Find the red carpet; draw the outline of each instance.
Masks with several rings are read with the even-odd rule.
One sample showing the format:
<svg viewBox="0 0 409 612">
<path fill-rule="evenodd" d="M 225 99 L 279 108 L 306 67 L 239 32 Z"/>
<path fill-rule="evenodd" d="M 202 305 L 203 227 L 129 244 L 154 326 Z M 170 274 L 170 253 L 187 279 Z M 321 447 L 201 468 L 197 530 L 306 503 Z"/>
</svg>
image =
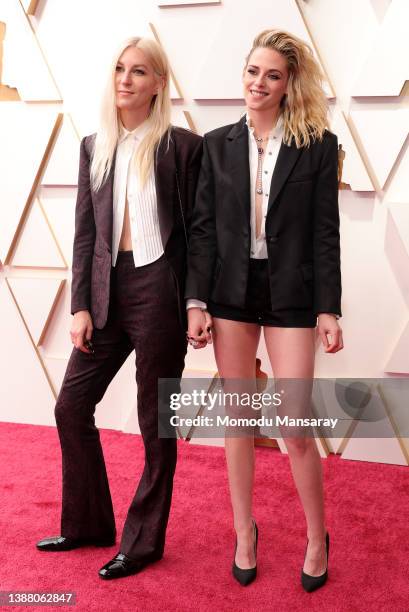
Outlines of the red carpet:
<svg viewBox="0 0 409 612">
<path fill-rule="evenodd" d="M 292 480 L 287 457 L 274 450 L 257 448 L 257 472 L 254 511 L 259 527 L 258 579 L 246 589 L 235 583 L 230 573 L 234 544 L 223 449 L 180 444 L 173 502 L 164 559 L 137 575 L 116 581 L 104 582 L 97 575 L 97 570 L 117 552 L 117 547 L 102 549 L 87 548 L 63 553 L 39 553 L 34 543 L 42 537 L 59 534 L 61 481 L 59 444 L 56 429 L 48 427 L 1 423 L 0 427 L 1 495 L 1 534 L 0 591 L 76 591 L 77 606 L 57 608 L 84 611 L 237 611 L 288 611 L 309 610 L 327 612 L 368 610 L 394 612 L 407 612 L 409 608 L 409 471 L 404 467 L 342 460 L 334 455 L 323 461 L 327 504 L 327 522 L 331 539 L 328 582 L 321 590 L 310 594 L 304 592 L 299 582 L 305 547 L 305 527 L 303 515 Z M 105 430 L 101 432 L 119 534 L 141 470 L 144 451 L 139 436 Z M 9 607 L 3 609 L 30 610 L 37 607 Z M 57 610 L 54 605 L 43 609 Z"/>
</svg>

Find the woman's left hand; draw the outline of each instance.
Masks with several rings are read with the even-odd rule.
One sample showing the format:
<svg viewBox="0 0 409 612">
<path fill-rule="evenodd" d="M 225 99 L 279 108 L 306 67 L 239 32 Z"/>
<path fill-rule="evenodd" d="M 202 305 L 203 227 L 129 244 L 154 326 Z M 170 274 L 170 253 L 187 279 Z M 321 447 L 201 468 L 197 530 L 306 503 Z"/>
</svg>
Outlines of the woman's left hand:
<svg viewBox="0 0 409 612">
<path fill-rule="evenodd" d="M 336 318 L 333 314 L 322 313 L 318 315 L 318 333 L 320 337 L 326 353 L 336 353 L 344 347 L 341 327 L 340 327 Z M 330 341 L 328 338 L 329 335 Z"/>
<path fill-rule="evenodd" d="M 208 312 L 196 307 L 188 309 L 188 326 L 187 337 L 190 344 L 196 349 L 203 348 L 208 344 L 212 344 L 212 337 L 211 333 L 212 325 L 212 320 L 211 316 Z"/>
</svg>

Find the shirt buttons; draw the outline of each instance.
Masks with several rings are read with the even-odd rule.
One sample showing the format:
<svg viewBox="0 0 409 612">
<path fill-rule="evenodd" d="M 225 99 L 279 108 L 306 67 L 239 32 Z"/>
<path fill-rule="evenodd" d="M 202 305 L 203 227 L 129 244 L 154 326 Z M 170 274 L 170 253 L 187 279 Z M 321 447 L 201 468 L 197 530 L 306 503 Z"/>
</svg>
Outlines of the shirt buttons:
<svg viewBox="0 0 409 612">
<path fill-rule="evenodd" d="M 272 155 L 272 152 L 269 152 L 269 155 Z"/>
<path fill-rule="evenodd" d="M 267 193 L 265 193 L 265 197 L 268 197 L 270 195 Z"/>
<path fill-rule="evenodd" d="M 266 170 L 263 172 L 266 174 L 268 174 L 268 171 Z"/>
</svg>

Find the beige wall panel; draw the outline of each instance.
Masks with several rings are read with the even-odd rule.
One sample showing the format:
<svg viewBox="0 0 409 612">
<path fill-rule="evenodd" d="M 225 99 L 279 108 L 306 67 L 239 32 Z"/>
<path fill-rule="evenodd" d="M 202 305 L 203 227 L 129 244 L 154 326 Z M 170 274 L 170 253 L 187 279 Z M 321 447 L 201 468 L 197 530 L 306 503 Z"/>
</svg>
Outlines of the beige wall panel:
<svg viewBox="0 0 409 612">
<path fill-rule="evenodd" d="M 75 206 L 76 202 L 77 188 L 59 187 L 41 187 L 39 191 L 39 200 L 50 225 L 53 233 L 65 259 L 70 268 L 72 264 L 72 255 L 75 220 Z"/>
<path fill-rule="evenodd" d="M 356 459 L 373 461 L 376 456 L 381 457 L 382 462 L 401 465 L 408 465 L 409 456 L 404 441 L 399 438 L 399 432 L 395 419 L 396 411 L 392 412 L 380 387 L 375 384 L 368 383 L 370 390 L 370 398 L 360 413 L 353 411 L 356 419 L 350 421 L 350 427 L 345 442 L 342 457 L 348 459 Z M 399 398 L 402 399 L 403 393 Z"/>
<path fill-rule="evenodd" d="M 397 159 L 405 141 L 409 130 L 409 110 L 403 108 L 401 109 L 379 110 L 352 110 L 350 114 L 353 123 L 357 130 L 374 173 L 381 188 L 383 187 Z"/>
<path fill-rule="evenodd" d="M 393 0 L 371 0 L 371 5 L 379 23 L 383 21 L 385 15 L 390 6 L 390 5 Z"/>
<path fill-rule="evenodd" d="M 186 129 L 191 129 L 188 121 L 181 107 L 177 106 L 173 106 L 172 109 L 172 113 L 171 120 L 172 124 Z"/>
<path fill-rule="evenodd" d="M 72 345 L 70 336 L 70 332 L 72 320 L 70 313 L 70 303 L 71 297 L 70 293 L 71 289 L 70 282 L 67 281 L 57 302 L 51 319 L 47 328 L 47 332 L 42 343 L 42 352 L 44 358 L 61 359 L 68 359 L 72 350 Z"/>
<path fill-rule="evenodd" d="M 6 83 L 3 82 L 2 77 L 3 55 L 3 41 L 5 37 L 6 29 L 6 24 L 0 21 L 0 101 L 15 101 L 20 99 L 17 89 L 8 87 Z"/>
<path fill-rule="evenodd" d="M 66 266 L 48 225 L 45 217 L 37 200 L 36 199 L 30 210 L 22 230 L 11 262 L 13 266 L 18 266 L 43 268 L 65 268 Z"/>
<path fill-rule="evenodd" d="M 408 465 L 404 454 L 398 440 L 393 435 L 393 431 L 391 427 L 391 438 L 364 438 L 354 437 L 348 442 L 344 451 L 341 457 L 344 459 L 363 461 L 378 462 L 397 465 Z"/>
<path fill-rule="evenodd" d="M 348 111 L 350 91 L 361 71 L 362 67 L 368 56 L 368 51 L 378 31 L 378 20 L 373 8 L 373 0 L 341 0 L 297 0 L 304 15 L 312 37 L 319 51 L 329 77 L 344 111 Z"/>
<path fill-rule="evenodd" d="M 52 424 L 51 418 L 54 402 L 54 397 L 32 343 L 5 281 L 0 278 L 0 302 L 1 306 L 0 333 L 2 348 L 0 352 L 0 366 L 1 378 L 6 384 L 0 385 L 0 421 L 21 423 Z"/>
<path fill-rule="evenodd" d="M 393 0 L 378 28 L 366 60 L 352 90 L 352 96 L 399 96 L 406 80 L 409 80 L 409 39 L 407 29 L 409 21 L 409 3 L 405 0 Z"/>
<path fill-rule="evenodd" d="M 335 381 L 337 377 L 335 376 L 332 382 L 316 385 L 314 391 L 314 400 L 312 406 L 314 416 L 344 419 L 347 415 L 340 405 L 339 401 L 336 396 Z M 338 453 L 349 427 L 349 422 L 342 420 L 337 424 L 337 433 L 341 436 L 337 438 L 334 437 L 324 438 L 328 452 Z M 322 430 L 323 435 L 326 430 Z"/>
<path fill-rule="evenodd" d="M 51 381 L 57 394 L 61 386 L 67 365 L 69 359 L 62 359 L 49 357 L 45 357 L 45 354 L 41 347 L 39 347 L 40 353 L 42 357 L 43 362 Z"/>
<path fill-rule="evenodd" d="M 234 104 L 212 105 L 209 106 L 202 102 L 201 104 L 194 107 L 191 114 L 198 131 L 198 133 L 203 134 L 210 130 L 215 129 L 224 125 L 235 123 L 245 114 L 246 110 L 242 104 L 232 105 Z"/>
<path fill-rule="evenodd" d="M 56 116 L 56 111 L 48 106 L 34 106 L 25 104 L 21 102 L 8 102 L 1 105 L 0 122 L 0 131 L 2 142 L 8 145 L 0 147 L 0 166 L 2 173 L 2 179 L 0 183 L 0 228 L 0 260 L 4 261 L 10 247 L 45 152 L 47 144 L 55 124 Z M 29 136 L 30 146 L 22 146 Z"/>
<path fill-rule="evenodd" d="M 0 21 L 6 22 L 6 37 L 4 42 L 3 65 L 3 82 L 18 89 L 21 99 L 27 101 L 39 101 L 60 100 L 61 98 L 40 48 L 19 0 L 2 0 L 0 7 Z"/>
<path fill-rule="evenodd" d="M 385 230 L 387 223 L 388 209 L 380 203 L 374 194 L 358 194 L 345 190 L 339 193 L 341 228 L 340 227 L 341 240 L 342 300 L 342 314 L 341 322 L 346 348 L 335 355 L 327 355 L 321 347 L 316 354 L 316 377 L 384 377 L 384 364 L 391 350 L 390 343 L 392 338 L 397 337 L 401 328 L 401 322 L 406 315 L 408 308 L 397 280 L 385 254 Z"/>
<path fill-rule="evenodd" d="M 215 30 L 214 34 L 206 43 L 206 47 L 203 51 L 204 60 L 198 69 L 197 78 L 193 86 L 193 98 L 198 99 L 239 99 L 243 98 L 241 79 L 245 58 L 250 48 L 255 35 L 266 28 L 268 23 L 273 27 L 286 29 L 307 41 L 311 41 L 295 1 L 291 0 L 280 4 L 280 10 L 276 12 L 270 0 L 255 0 L 240 4 L 240 11 L 237 10 L 237 4 L 231 3 L 224 9 L 222 22 Z"/>
<path fill-rule="evenodd" d="M 172 100 L 180 100 L 183 96 L 179 85 L 175 77 L 171 63 L 169 55 L 168 56 L 170 63 L 170 96 Z M 154 23 L 149 23 L 150 33 L 150 37 L 152 37 L 160 44 L 165 48 L 160 38 L 156 27 Z"/>
<path fill-rule="evenodd" d="M 40 0 L 20 0 L 21 3 L 24 9 L 28 15 L 34 15 L 35 13 Z"/>
<path fill-rule="evenodd" d="M 61 280 L 52 278 L 32 278 L 17 277 L 7 279 L 34 343 L 38 345 L 50 312 L 60 288 Z"/>
<path fill-rule="evenodd" d="M 170 95 L 172 100 L 180 100 L 183 98 L 182 97 L 179 93 L 174 80 L 172 77 L 170 84 Z"/>
<path fill-rule="evenodd" d="M 409 196 L 406 204 L 395 203 L 391 203 L 388 207 L 391 214 L 395 222 L 395 224 L 398 229 L 400 237 L 404 245 L 406 250 L 409 258 Z M 409 287 L 409 279 L 408 281 L 408 289 Z"/>
<path fill-rule="evenodd" d="M 373 191 L 374 187 L 364 164 L 356 143 L 347 124 L 343 115 L 339 109 L 335 109 L 331 123 L 331 129 L 338 137 L 338 143 L 342 144 L 342 148 L 345 152 L 345 158 L 343 163 L 342 182 L 350 186 L 353 191 Z"/>
<path fill-rule="evenodd" d="M 397 342 L 385 366 L 385 372 L 397 374 L 409 374 L 409 320 L 405 325 Z"/>
<path fill-rule="evenodd" d="M 387 219 L 384 238 L 384 251 L 390 267 L 400 291 L 403 300 L 406 305 L 405 311 L 401 312 L 397 308 L 397 303 L 393 307 L 394 319 L 399 322 L 405 317 L 409 308 L 409 277 L 408 273 L 409 267 L 409 255 L 402 236 L 407 234 L 408 227 L 399 227 L 394 217 L 391 212 L 391 205 L 386 209 Z"/>
<path fill-rule="evenodd" d="M 386 196 L 387 200 L 396 203 L 403 203 L 407 204 L 409 201 L 409 147 L 406 145 L 406 151 L 402 153 L 400 162 L 392 176 L 390 183 L 387 187 Z"/>
<path fill-rule="evenodd" d="M 48 163 L 42 179 L 42 185 L 65 186 L 77 185 L 79 158 L 80 142 L 69 117 L 65 115 L 53 149 L 50 155 Z"/>
<path fill-rule="evenodd" d="M 156 1 L 158 6 L 162 7 L 167 6 L 179 6 L 189 5 L 212 4 L 220 4 L 222 0 L 153 0 Z"/>
</svg>

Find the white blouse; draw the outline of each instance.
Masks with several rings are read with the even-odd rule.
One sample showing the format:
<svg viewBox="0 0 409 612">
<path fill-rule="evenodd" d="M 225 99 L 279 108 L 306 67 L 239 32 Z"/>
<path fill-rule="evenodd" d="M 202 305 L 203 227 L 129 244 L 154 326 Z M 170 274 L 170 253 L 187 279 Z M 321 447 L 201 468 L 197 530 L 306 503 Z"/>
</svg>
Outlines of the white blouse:
<svg viewBox="0 0 409 612">
<path fill-rule="evenodd" d="M 133 255 L 135 267 L 139 267 L 150 263 L 158 259 L 164 252 L 160 231 L 158 215 L 154 172 L 153 167 L 145 185 L 141 188 L 136 170 L 133 166 L 132 159 L 149 128 L 148 120 L 132 131 L 128 131 L 122 125 L 116 155 L 113 195 L 113 225 L 112 248 L 112 265 L 115 266 L 123 227 L 126 197 L 128 199 L 130 224 Z"/>
</svg>

